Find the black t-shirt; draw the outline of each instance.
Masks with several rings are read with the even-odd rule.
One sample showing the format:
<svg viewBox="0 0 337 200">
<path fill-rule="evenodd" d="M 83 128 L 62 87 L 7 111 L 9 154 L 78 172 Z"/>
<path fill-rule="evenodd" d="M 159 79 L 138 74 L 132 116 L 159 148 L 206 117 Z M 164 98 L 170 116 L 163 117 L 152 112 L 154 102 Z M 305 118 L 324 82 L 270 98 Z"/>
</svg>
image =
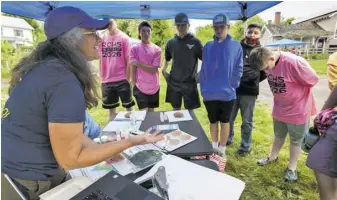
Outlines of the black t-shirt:
<svg viewBox="0 0 337 200">
<path fill-rule="evenodd" d="M 187 34 L 184 38 L 181 38 L 177 35 L 173 38 L 168 41 L 166 45 L 165 52 L 165 58 L 168 62 L 173 58 L 169 82 L 172 83 L 178 87 L 182 84 L 190 84 L 188 83 L 196 84 L 195 80 L 195 76 L 197 72 L 198 66 L 198 59 L 202 60 L 202 52 L 203 46 L 200 40 L 191 34 Z"/>
<path fill-rule="evenodd" d="M 6 103 L 2 117 L 1 132 L 1 149 L 2 147 L 1 167 L 2 171 L 12 177 L 28 180 L 47 180 L 52 178 L 59 167 L 52 150 L 49 136 L 48 123 L 76 123 L 85 121 L 85 100 L 83 91 L 75 75 L 66 69 L 63 63 L 55 59 L 43 63 L 24 76 L 22 80 L 13 88 Z"/>
</svg>

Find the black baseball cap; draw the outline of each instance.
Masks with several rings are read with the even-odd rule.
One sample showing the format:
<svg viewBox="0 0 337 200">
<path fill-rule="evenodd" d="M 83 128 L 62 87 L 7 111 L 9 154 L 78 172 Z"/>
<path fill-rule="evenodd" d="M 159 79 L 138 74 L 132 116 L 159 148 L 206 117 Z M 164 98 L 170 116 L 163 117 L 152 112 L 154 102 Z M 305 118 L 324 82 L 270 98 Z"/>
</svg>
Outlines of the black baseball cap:
<svg viewBox="0 0 337 200">
<path fill-rule="evenodd" d="M 189 20 L 187 15 L 184 13 L 180 13 L 176 15 L 175 18 L 175 23 L 176 25 L 183 24 L 189 24 Z"/>
</svg>

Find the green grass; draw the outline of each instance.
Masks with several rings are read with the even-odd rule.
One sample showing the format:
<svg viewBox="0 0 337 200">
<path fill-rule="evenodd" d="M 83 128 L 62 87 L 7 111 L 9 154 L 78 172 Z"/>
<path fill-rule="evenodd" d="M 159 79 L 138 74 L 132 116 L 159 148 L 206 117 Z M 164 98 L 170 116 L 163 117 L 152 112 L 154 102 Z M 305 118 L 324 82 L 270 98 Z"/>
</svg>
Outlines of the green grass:
<svg viewBox="0 0 337 200">
<path fill-rule="evenodd" d="M 327 73 L 327 60 L 313 60 L 309 61 L 309 62 L 314 70 L 315 70 L 318 75 L 326 75 Z"/>
<path fill-rule="evenodd" d="M 302 154 L 299 161 L 299 166 L 300 178 L 298 182 L 290 184 L 283 182 L 283 173 L 287 165 L 289 154 L 289 139 L 279 156 L 280 161 L 269 166 L 262 167 L 256 166 L 256 161 L 260 159 L 268 154 L 273 140 L 273 126 L 270 106 L 262 103 L 258 102 L 255 109 L 254 118 L 253 145 L 252 151 L 250 155 L 246 157 L 236 157 L 235 153 L 239 146 L 240 142 L 240 131 L 241 119 L 239 115 L 235 124 L 235 133 L 234 144 L 227 149 L 227 155 L 229 160 L 225 169 L 226 173 L 240 179 L 246 183 L 246 187 L 242 196 L 241 200 L 318 200 L 318 194 L 317 185 L 312 171 L 305 166 L 306 155 Z M 95 120 L 103 127 L 108 121 L 108 112 L 100 106 L 89 111 Z M 207 115 L 204 105 L 195 111 L 197 118 L 210 139 Z M 160 96 L 160 107 L 156 110 L 172 110 L 171 106 L 165 102 L 166 88 L 166 83 L 162 75 L 160 78 L 161 87 Z M 1 104 L 3 108 L 4 102 L 7 98 L 7 88 L 2 88 L 2 100 Z M 229 190 L 231 188 L 223 188 Z"/>
</svg>

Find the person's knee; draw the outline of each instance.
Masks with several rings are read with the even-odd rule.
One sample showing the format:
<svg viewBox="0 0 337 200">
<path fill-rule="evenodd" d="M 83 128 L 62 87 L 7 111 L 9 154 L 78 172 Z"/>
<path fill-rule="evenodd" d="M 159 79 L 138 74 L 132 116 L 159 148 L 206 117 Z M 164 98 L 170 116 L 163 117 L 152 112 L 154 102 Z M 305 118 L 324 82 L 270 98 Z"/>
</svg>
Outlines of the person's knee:
<svg viewBox="0 0 337 200">
<path fill-rule="evenodd" d="M 303 136 L 292 136 L 294 137 L 290 137 L 290 143 L 291 145 L 296 147 L 300 147 L 303 140 Z"/>
</svg>

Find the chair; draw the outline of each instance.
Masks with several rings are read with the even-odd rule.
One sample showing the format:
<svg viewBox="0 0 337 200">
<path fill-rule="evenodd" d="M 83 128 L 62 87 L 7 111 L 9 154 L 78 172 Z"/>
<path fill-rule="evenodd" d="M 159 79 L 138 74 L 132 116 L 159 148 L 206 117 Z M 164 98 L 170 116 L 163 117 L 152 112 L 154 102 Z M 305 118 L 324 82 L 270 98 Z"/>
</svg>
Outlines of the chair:
<svg viewBox="0 0 337 200">
<path fill-rule="evenodd" d="M 27 200 L 27 198 L 23 193 L 14 182 L 7 174 L 3 174 L 4 176 L 13 188 L 15 191 L 19 196 L 22 200 Z"/>
</svg>

